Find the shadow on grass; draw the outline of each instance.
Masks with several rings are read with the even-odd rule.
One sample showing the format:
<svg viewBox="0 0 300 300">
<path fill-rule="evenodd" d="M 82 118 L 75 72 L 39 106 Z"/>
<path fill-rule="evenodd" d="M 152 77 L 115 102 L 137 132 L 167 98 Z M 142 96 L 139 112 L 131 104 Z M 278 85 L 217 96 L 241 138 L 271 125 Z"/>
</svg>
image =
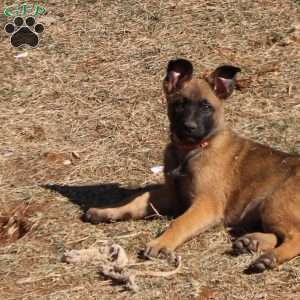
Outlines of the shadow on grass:
<svg viewBox="0 0 300 300">
<path fill-rule="evenodd" d="M 83 186 L 72 186 L 55 184 L 43 185 L 42 187 L 59 193 L 70 200 L 73 203 L 79 205 L 81 209 L 85 212 L 90 208 L 96 207 L 99 208 L 110 206 L 111 207 L 116 207 L 122 205 L 126 203 L 126 199 L 132 195 L 140 193 L 149 191 L 161 187 L 157 184 L 148 185 L 144 187 L 132 188 L 121 187 L 119 183 L 110 183 L 108 184 L 103 184 Z"/>
</svg>

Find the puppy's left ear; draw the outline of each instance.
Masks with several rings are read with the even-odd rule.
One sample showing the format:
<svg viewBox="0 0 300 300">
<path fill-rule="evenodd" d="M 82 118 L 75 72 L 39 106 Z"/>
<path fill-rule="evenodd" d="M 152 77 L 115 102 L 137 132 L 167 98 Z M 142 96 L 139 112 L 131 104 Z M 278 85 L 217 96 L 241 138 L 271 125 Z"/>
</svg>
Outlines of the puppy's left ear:
<svg viewBox="0 0 300 300">
<path fill-rule="evenodd" d="M 225 65 L 218 67 L 215 71 L 206 78 L 216 95 L 221 99 L 225 99 L 230 96 L 235 88 L 236 84 L 236 76 L 238 72 L 241 72 L 241 69 L 237 67 L 229 65 Z"/>
<path fill-rule="evenodd" d="M 175 91 L 180 90 L 186 82 L 187 82 L 192 79 L 193 73 L 193 66 L 191 62 L 185 59 L 176 59 L 178 60 L 173 60 L 169 61 L 167 68 L 166 76 L 164 80 L 164 86 L 167 93 L 171 93 Z"/>
</svg>

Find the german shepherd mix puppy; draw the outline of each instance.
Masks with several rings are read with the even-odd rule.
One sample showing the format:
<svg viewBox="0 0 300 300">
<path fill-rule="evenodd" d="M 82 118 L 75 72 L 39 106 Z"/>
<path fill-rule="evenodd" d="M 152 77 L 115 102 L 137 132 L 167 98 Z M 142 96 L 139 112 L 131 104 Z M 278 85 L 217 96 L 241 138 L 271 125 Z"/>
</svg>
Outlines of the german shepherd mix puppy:
<svg viewBox="0 0 300 300">
<path fill-rule="evenodd" d="M 292 155 L 278 151 L 239 136 L 224 125 L 224 100 L 232 94 L 235 86 L 235 78 L 240 69 L 229 65 L 220 66 L 210 75 L 204 79 L 193 78 L 193 66 L 189 61 L 182 59 L 169 61 L 163 87 L 167 101 L 171 140 L 165 151 L 164 167 L 165 183 L 160 190 L 155 190 L 138 195 L 128 200 L 125 204 L 108 208 L 90 208 L 85 215 L 85 220 L 95 223 L 114 220 L 137 219 L 153 214 L 155 209 L 162 214 L 172 214 L 178 216 L 163 234 L 149 243 L 144 253 L 149 256 L 156 256 L 163 252 L 171 252 L 183 243 L 216 224 L 222 222 L 226 225 L 241 228 L 252 227 L 257 229 L 236 239 L 233 244 L 233 250 L 238 254 L 250 251 L 263 251 L 262 255 L 250 265 L 248 272 L 260 272 L 287 261 L 300 254 L 300 156 Z"/>
</svg>

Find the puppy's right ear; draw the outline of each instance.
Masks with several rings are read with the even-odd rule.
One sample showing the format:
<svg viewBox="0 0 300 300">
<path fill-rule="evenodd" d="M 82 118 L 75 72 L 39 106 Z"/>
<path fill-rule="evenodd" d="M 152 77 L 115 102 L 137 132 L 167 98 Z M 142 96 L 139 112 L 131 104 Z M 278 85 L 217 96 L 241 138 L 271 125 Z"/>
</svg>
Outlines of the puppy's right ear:
<svg viewBox="0 0 300 300">
<path fill-rule="evenodd" d="M 178 59 L 176 60 L 172 60 L 168 63 L 167 72 L 166 76 L 164 80 L 164 84 L 167 92 L 169 93 L 177 90 L 182 88 L 183 84 L 191 79 L 193 74 L 193 68 L 192 64 L 188 60 L 182 59 Z"/>
<path fill-rule="evenodd" d="M 211 86 L 216 95 L 221 99 L 225 99 L 229 97 L 232 93 L 235 88 L 236 84 L 236 77 L 237 73 L 241 72 L 241 69 L 237 67 L 229 65 L 222 65 L 217 68 L 213 73 L 206 77 L 206 79 Z"/>
</svg>

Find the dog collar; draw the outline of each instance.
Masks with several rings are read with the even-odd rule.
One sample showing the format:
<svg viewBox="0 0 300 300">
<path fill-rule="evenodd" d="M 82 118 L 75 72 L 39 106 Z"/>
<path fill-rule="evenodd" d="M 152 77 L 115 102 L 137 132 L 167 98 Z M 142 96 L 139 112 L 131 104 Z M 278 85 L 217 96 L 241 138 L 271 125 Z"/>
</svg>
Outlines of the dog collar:
<svg viewBox="0 0 300 300">
<path fill-rule="evenodd" d="M 197 148 L 202 148 L 202 149 L 206 148 L 209 144 L 208 141 L 203 141 L 197 144 L 192 144 L 194 145 L 190 144 L 176 144 L 176 147 L 183 150 L 193 150 Z"/>
</svg>

